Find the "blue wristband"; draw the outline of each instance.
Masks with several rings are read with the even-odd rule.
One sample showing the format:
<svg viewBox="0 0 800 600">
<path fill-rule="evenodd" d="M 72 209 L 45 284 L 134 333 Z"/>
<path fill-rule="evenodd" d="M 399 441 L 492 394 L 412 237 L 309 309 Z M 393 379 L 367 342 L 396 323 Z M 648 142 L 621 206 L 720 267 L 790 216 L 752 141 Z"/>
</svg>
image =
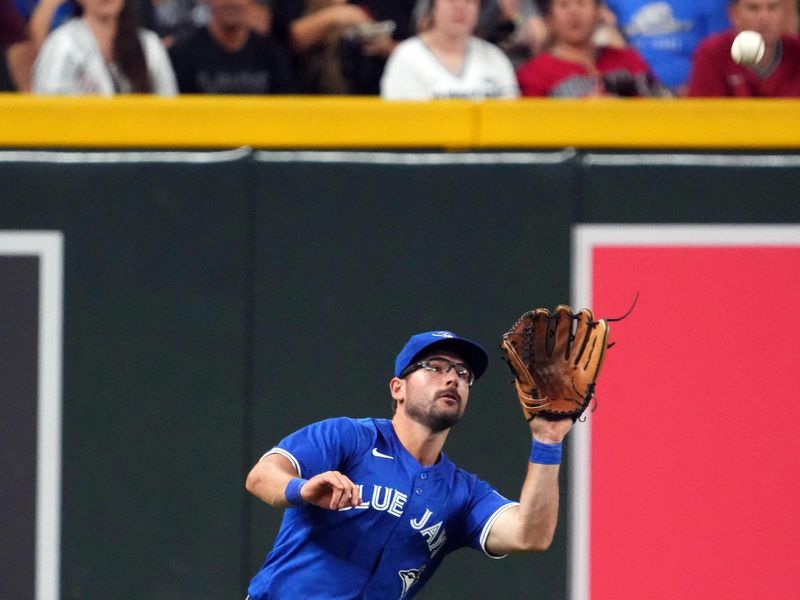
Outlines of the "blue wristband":
<svg viewBox="0 0 800 600">
<path fill-rule="evenodd" d="M 302 487 L 308 480 L 301 478 L 294 478 L 289 481 L 285 490 L 285 496 L 287 501 L 292 505 L 298 506 L 306 504 L 306 501 L 301 498 L 300 491 Z"/>
<path fill-rule="evenodd" d="M 561 463 L 562 453 L 562 443 L 551 444 L 539 442 L 533 438 L 530 458 L 530 462 L 537 464 L 552 465 L 557 465 Z"/>
</svg>

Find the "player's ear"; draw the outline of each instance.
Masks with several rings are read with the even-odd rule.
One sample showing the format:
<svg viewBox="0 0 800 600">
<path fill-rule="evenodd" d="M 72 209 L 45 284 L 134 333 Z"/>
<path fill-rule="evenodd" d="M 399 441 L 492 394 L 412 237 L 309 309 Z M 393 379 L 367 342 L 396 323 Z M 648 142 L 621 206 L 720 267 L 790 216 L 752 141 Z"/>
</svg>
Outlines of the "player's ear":
<svg viewBox="0 0 800 600">
<path fill-rule="evenodd" d="M 390 393 L 393 399 L 397 401 L 404 399 L 405 395 L 405 387 L 406 383 L 405 379 L 394 377 L 389 382 Z"/>
</svg>

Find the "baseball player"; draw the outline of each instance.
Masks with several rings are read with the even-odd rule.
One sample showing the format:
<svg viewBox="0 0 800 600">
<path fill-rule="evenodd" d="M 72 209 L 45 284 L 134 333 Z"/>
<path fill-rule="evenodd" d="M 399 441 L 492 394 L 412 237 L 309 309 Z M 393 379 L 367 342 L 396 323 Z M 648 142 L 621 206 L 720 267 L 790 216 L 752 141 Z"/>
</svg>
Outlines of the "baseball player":
<svg viewBox="0 0 800 600">
<path fill-rule="evenodd" d="M 466 545 L 498 559 L 512 552 L 543 551 L 551 545 L 558 514 L 558 478 L 562 441 L 574 422 L 570 419 L 531 418 L 532 452 L 518 502 L 503 497 L 490 484 L 453 464 L 441 450 L 452 427 L 464 414 L 473 384 L 488 368 L 488 354 L 479 344 L 447 331 L 431 331 L 413 335 L 397 356 L 389 388 L 396 407 L 393 419 L 333 418 L 309 425 L 284 438 L 253 467 L 246 480 L 247 490 L 273 507 L 286 509 L 274 546 L 248 588 L 249 599 L 409 599 L 419 592 L 448 554 Z"/>
</svg>

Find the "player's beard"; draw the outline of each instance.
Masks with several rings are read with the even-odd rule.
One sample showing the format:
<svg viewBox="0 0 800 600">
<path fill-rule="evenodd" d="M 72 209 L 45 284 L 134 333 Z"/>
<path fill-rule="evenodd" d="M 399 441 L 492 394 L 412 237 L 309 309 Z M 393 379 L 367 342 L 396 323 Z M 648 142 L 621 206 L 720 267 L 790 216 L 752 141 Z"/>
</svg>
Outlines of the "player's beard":
<svg viewBox="0 0 800 600">
<path fill-rule="evenodd" d="M 405 405 L 405 413 L 412 420 L 425 426 L 435 433 L 451 428 L 460 420 L 463 414 L 464 399 L 460 396 L 457 406 L 447 406 L 437 392 L 428 400 L 419 397 L 415 399 L 411 398 L 407 399 Z"/>
</svg>

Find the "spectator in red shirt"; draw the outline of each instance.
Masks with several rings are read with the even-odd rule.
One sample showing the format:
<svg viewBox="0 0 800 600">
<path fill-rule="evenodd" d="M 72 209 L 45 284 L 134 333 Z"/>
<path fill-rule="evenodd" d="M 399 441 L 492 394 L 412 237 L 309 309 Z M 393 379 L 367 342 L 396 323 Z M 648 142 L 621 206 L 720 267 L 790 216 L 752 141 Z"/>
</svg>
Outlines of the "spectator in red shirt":
<svg viewBox="0 0 800 600">
<path fill-rule="evenodd" d="M 551 34 L 551 43 L 548 48 L 519 69 L 517 75 L 523 96 L 576 97 L 617 96 L 648 96 L 667 95 L 666 91 L 655 79 L 647 63 L 634 48 L 598 47 L 593 40 L 593 35 L 601 18 L 602 0 L 539 0 L 540 7 Z"/>
<path fill-rule="evenodd" d="M 700 44 L 694 57 L 688 96 L 703 97 L 800 97 L 800 37 L 784 33 L 788 18 L 786 4 L 780 0 L 729 0 L 729 14 L 734 30 L 710 36 Z M 737 33 L 744 30 L 758 31 L 765 40 L 765 52 L 760 62 L 752 67 L 736 64 L 731 57 L 730 48 Z"/>
</svg>

